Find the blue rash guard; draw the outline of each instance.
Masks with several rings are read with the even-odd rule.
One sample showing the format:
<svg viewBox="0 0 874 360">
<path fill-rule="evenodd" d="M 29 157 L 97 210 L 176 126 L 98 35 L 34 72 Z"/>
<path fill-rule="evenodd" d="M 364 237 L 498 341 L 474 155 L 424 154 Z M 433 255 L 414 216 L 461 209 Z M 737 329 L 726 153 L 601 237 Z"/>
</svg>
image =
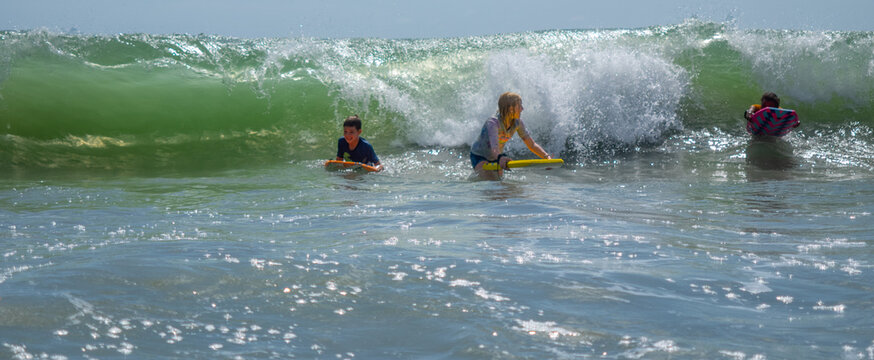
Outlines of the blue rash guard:
<svg viewBox="0 0 874 360">
<path fill-rule="evenodd" d="M 358 144 L 354 150 L 349 150 L 349 145 L 345 138 L 341 137 L 338 142 L 338 146 L 337 157 L 344 159 L 346 161 L 360 162 L 369 165 L 373 165 L 380 162 L 371 144 L 368 143 L 364 138 L 360 137 Z"/>
</svg>

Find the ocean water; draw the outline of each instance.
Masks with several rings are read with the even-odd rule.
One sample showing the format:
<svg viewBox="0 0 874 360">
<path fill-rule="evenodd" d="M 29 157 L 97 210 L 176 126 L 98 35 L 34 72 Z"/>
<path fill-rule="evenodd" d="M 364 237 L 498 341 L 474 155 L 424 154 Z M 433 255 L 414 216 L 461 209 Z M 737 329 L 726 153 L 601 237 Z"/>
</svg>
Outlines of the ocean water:
<svg viewBox="0 0 874 360">
<path fill-rule="evenodd" d="M 874 131 L 874 33 L 743 30 L 724 24 L 690 20 L 680 24 L 642 29 L 568 30 L 460 38 L 408 40 L 283 38 L 241 39 L 210 36 L 130 34 L 112 36 L 0 31 L 0 358 L 95 359 L 151 358 L 334 359 L 521 359 L 566 358 L 649 359 L 874 359 Z M 497 182 L 471 177 L 468 148 L 504 90 L 521 93 L 526 108 L 523 117 L 537 143 L 567 161 L 563 168 L 511 170 Z M 342 119 L 353 113 L 364 118 L 364 132 L 387 168 L 383 173 L 326 172 L 321 162 L 333 157 Z M 749 139 L 741 113 L 765 91 L 780 94 L 783 107 L 798 110 L 802 126 L 776 142 Z M 516 158 L 534 157 L 517 138 L 507 145 Z"/>
</svg>

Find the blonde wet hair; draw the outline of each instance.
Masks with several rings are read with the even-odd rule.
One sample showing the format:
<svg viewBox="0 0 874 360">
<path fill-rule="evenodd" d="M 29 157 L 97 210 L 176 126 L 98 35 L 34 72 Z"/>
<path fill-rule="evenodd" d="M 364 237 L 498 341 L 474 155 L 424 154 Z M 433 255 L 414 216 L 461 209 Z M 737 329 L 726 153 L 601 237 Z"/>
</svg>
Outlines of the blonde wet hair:
<svg viewBox="0 0 874 360">
<path fill-rule="evenodd" d="M 520 95 L 516 93 L 512 92 L 505 92 L 499 97 L 498 104 L 498 113 L 502 120 L 504 120 L 511 115 L 511 108 L 516 105 L 521 103 L 522 100 Z"/>
</svg>

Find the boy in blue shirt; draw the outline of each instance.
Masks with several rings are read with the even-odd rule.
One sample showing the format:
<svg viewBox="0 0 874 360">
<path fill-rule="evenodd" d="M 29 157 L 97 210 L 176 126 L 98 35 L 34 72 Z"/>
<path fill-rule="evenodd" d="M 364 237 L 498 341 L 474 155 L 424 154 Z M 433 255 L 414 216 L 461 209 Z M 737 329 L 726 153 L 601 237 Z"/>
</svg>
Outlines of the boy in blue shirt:
<svg viewBox="0 0 874 360">
<path fill-rule="evenodd" d="M 338 148 L 336 160 L 358 162 L 376 167 L 379 171 L 383 170 L 378 158 L 372 146 L 365 139 L 360 136 L 362 132 L 362 123 L 360 119 L 357 115 L 353 115 L 346 118 L 343 124 L 343 137 L 339 138 L 338 143 Z"/>
</svg>

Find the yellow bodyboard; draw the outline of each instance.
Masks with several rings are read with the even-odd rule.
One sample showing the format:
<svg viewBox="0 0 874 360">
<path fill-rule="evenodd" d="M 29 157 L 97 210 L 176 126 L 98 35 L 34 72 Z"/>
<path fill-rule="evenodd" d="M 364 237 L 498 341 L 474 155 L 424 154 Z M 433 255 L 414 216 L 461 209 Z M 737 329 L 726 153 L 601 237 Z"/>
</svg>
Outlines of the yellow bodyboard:
<svg viewBox="0 0 874 360">
<path fill-rule="evenodd" d="M 518 168 L 534 166 L 539 167 L 561 167 L 564 163 L 563 159 L 532 159 L 528 160 L 513 160 L 508 162 L 508 168 Z M 483 170 L 498 170 L 498 162 L 491 162 L 483 165 Z"/>
</svg>

